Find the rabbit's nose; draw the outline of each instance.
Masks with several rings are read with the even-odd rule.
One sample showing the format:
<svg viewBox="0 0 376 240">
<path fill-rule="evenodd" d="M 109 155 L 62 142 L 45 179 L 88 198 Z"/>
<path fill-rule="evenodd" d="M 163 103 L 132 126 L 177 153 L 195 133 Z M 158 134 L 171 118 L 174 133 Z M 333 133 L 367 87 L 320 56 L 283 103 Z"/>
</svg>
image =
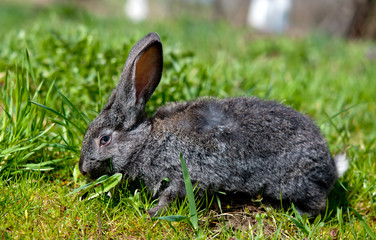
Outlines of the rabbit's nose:
<svg viewBox="0 0 376 240">
<path fill-rule="evenodd" d="M 83 156 L 81 156 L 79 162 L 79 170 L 82 174 L 82 175 L 86 176 L 87 175 L 87 171 L 85 170 L 83 164 L 84 166 L 84 160 Z"/>
<path fill-rule="evenodd" d="M 85 168 L 84 170 L 83 164 L 79 164 L 79 169 L 82 175 L 87 176 L 88 176 L 88 172 Z"/>
<path fill-rule="evenodd" d="M 81 174 L 86 177 L 91 178 L 91 176 L 89 172 L 84 170 L 80 170 Z"/>
</svg>

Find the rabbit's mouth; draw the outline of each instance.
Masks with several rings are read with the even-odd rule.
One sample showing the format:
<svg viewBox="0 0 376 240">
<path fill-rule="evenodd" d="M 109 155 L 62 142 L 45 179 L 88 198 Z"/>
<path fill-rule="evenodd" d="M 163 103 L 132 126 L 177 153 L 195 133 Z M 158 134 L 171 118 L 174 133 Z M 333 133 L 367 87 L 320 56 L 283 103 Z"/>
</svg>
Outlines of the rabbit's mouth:
<svg viewBox="0 0 376 240">
<path fill-rule="evenodd" d="M 106 175 L 110 176 L 116 173 L 116 171 L 114 169 L 113 162 L 113 158 L 111 157 L 105 160 L 104 160 L 100 167 L 100 169 L 98 169 L 98 173 L 101 173 L 101 177 L 102 175 Z"/>
<path fill-rule="evenodd" d="M 115 173 L 112 162 L 113 162 L 111 157 L 102 161 L 82 161 L 82 164 L 79 165 L 80 171 L 83 175 L 93 180 L 94 180 L 104 175 L 108 175 L 110 176 L 114 174 Z"/>
<path fill-rule="evenodd" d="M 111 176 L 115 174 L 115 173 L 119 173 L 120 171 L 119 166 L 118 168 L 114 162 L 113 157 L 111 157 L 107 159 L 103 162 L 107 163 L 105 165 L 105 171 L 103 172 L 109 176 Z"/>
</svg>

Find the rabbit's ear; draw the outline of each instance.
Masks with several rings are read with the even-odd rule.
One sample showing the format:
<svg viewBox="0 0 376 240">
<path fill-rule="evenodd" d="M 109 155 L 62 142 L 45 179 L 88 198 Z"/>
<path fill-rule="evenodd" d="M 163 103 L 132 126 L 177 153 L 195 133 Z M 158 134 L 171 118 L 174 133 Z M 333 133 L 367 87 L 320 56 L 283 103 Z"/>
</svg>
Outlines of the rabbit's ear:
<svg viewBox="0 0 376 240">
<path fill-rule="evenodd" d="M 116 97 L 113 103 L 124 105 L 123 111 L 127 111 L 127 109 L 134 107 L 143 112 L 146 103 L 149 99 L 160 81 L 163 65 L 163 60 L 162 45 L 159 37 L 157 33 L 149 33 L 133 47 L 129 55 L 116 89 Z"/>
</svg>

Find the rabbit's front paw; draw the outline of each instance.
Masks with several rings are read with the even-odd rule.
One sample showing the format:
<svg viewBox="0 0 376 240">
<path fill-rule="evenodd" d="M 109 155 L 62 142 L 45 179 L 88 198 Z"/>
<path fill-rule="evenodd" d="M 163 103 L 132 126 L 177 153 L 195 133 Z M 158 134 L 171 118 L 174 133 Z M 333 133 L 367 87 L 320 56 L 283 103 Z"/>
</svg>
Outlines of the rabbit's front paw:
<svg viewBox="0 0 376 240">
<path fill-rule="evenodd" d="M 156 205 L 158 206 L 151 208 L 152 209 L 148 210 L 148 213 L 150 217 L 151 218 L 156 217 L 161 215 L 161 213 L 165 210 L 165 206 Z"/>
</svg>

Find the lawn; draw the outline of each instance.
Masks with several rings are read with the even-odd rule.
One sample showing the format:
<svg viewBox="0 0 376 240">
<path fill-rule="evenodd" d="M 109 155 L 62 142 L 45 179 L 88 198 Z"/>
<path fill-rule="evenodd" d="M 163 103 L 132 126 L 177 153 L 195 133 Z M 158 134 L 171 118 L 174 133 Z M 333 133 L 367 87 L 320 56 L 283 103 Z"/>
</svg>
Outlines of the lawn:
<svg viewBox="0 0 376 240">
<path fill-rule="evenodd" d="M 222 22 L 215 23 L 198 18 L 194 19 L 183 17 L 178 19 L 157 21 L 134 24 L 118 16 L 98 16 L 69 5 L 55 5 L 44 7 L 0 3 L 0 147 L 0 238 L 5 239 L 54 239 L 58 238 L 105 239 L 209 239 L 213 238 L 224 239 L 376 239 L 376 233 L 376 142 L 376 43 L 364 40 L 353 41 L 330 37 L 317 33 L 299 38 L 261 36 L 247 29 L 234 27 Z M 295 213 L 293 209 L 273 208 L 261 201 L 262 196 L 256 196 L 245 203 L 227 200 L 220 194 L 197 199 L 199 228 L 195 229 L 187 222 L 172 222 L 150 219 L 146 211 L 156 204 L 144 187 L 123 181 L 106 194 L 90 199 L 79 193 L 68 195 L 88 181 L 78 173 L 77 168 L 82 140 L 88 124 L 100 111 L 117 82 L 130 49 L 137 40 L 152 30 L 160 33 L 164 48 L 164 70 L 161 83 L 147 105 L 149 115 L 166 102 L 191 100 L 201 96 L 213 96 L 221 98 L 233 96 L 256 96 L 263 99 L 271 99 L 293 107 L 313 118 L 326 138 L 333 155 L 346 151 L 351 167 L 335 186 L 328 198 L 328 210 L 316 218 L 310 219 Z M 189 215 L 188 201 L 174 203 L 165 215 Z"/>
</svg>

